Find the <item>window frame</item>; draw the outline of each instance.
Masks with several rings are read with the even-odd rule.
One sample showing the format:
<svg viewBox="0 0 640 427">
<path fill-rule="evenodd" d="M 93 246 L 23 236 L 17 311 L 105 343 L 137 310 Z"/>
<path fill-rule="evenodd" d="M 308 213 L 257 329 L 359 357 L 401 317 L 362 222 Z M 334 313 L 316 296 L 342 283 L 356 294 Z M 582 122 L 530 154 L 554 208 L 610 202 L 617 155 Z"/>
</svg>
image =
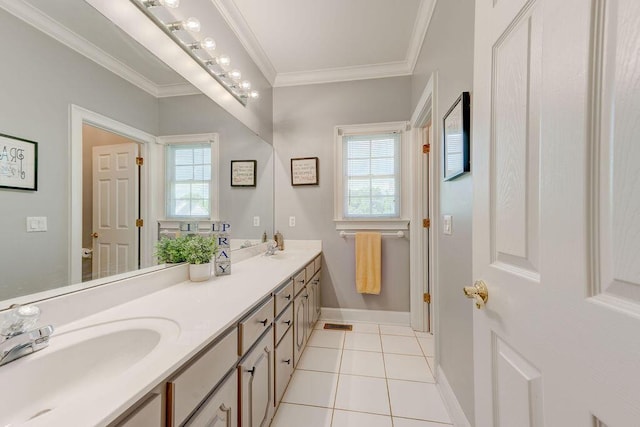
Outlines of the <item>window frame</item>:
<svg viewBox="0 0 640 427">
<path fill-rule="evenodd" d="M 207 134 L 198 134 L 167 136 L 158 137 L 158 143 L 162 145 L 163 159 L 163 179 L 164 183 L 162 195 L 162 209 L 164 213 L 164 219 L 172 221 L 180 221 L 184 220 L 193 221 L 219 221 L 219 196 L 220 174 L 219 142 L 217 133 L 209 133 Z M 210 212 L 210 216 L 170 216 L 169 207 L 168 193 L 170 184 L 167 168 L 167 157 L 168 146 L 191 145 L 195 144 L 209 144 L 211 148 L 211 182 L 209 188 Z"/>
<path fill-rule="evenodd" d="M 409 150 L 407 146 L 409 141 L 408 134 L 410 127 L 408 122 L 390 122 L 369 124 L 336 126 L 334 132 L 334 219 L 336 230 L 408 230 L 409 218 L 409 196 L 410 192 L 409 183 Z M 361 217 L 345 215 L 344 207 L 345 203 L 345 178 L 344 151 L 345 137 L 360 135 L 390 134 L 395 133 L 399 134 L 400 154 L 399 163 L 400 177 L 399 175 L 400 190 L 397 194 L 400 198 L 398 217 L 385 217 L 367 216 Z"/>
</svg>

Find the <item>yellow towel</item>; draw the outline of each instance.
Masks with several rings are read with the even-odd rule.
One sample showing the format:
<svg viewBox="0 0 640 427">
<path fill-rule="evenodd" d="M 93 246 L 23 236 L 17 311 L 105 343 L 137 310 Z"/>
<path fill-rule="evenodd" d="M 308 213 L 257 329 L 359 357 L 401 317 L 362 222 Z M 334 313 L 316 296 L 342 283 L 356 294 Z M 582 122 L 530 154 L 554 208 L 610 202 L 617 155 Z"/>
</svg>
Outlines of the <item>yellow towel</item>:
<svg viewBox="0 0 640 427">
<path fill-rule="evenodd" d="M 376 295 L 380 294 L 381 284 L 381 234 L 378 232 L 368 232 L 364 233 L 356 233 L 355 240 L 356 274 L 356 286 L 358 293 L 374 294 Z"/>
</svg>

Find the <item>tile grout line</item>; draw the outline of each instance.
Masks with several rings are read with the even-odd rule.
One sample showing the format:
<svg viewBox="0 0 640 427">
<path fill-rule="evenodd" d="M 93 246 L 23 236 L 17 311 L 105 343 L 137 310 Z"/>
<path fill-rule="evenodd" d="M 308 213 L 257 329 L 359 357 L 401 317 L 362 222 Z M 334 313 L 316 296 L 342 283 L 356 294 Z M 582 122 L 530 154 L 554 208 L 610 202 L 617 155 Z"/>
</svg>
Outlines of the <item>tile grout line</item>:
<svg viewBox="0 0 640 427">
<path fill-rule="evenodd" d="M 393 410 L 391 404 L 389 385 L 389 381 L 387 369 L 386 364 L 384 348 L 382 345 L 382 336 L 380 336 L 381 346 L 383 351 L 382 354 L 382 358 L 385 375 L 385 383 L 387 391 L 387 396 L 389 407 L 389 411 L 391 423 L 391 426 L 394 427 Z"/>
<path fill-rule="evenodd" d="M 333 424 L 335 413 L 335 407 L 338 394 L 338 389 L 340 382 L 341 371 L 342 363 L 344 352 L 344 346 L 346 338 L 346 330 L 343 334 L 342 345 L 340 355 L 340 362 L 338 368 L 337 378 L 336 385 L 336 390 L 335 392 L 333 406 L 331 414 L 331 419 L 330 426 L 334 425 Z"/>
</svg>

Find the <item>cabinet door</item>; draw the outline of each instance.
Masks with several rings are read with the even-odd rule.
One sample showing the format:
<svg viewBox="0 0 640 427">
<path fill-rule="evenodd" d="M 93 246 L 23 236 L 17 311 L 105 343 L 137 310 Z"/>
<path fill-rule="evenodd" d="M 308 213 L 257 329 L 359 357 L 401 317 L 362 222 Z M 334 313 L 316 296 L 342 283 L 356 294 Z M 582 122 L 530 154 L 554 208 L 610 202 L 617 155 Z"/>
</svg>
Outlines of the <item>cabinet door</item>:
<svg viewBox="0 0 640 427">
<path fill-rule="evenodd" d="M 293 328 L 289 328 L 281 341 L 280 341 L 275 350 L 275 400 L 274 404 L 277 406 L 283 395 L 294 369 L 293 356 Z"/>
<path fill-rule="evenodd" d="M 311 285 L 311 283 L 309 283 L 306 288 L 307 292 L 307 316 L 306 323 L 307 321 L 306 328 L 307 326 L 306 333 L 306 339 L 308 340 L 313 330 L 314 322 L 315 314 L 314 316 L 316 303 L 315 304 L 316 293 L 315 291 L 316 287 Z"/>
<path fill-rule="evenodd" d="M 296 366 L 300 358 L 306 344 L 307 316 L 307 306 L 306 290 L 303 290 L 294 300 L 294 310 L 295 314 L 294 319 L 294 363 Z"/>
<path fill-rule="evenodd" d="M 191 427 L 238 427 L 238 415 L 237 372 L 235 369 L 231 374 L 211 397 L 209 397 L 198 411 L 185 425 Z"/>
<path fill-rule="evenodd" d="M 315 317 L 314 324 L 319 319 L 321 312 L 321 295 L 320 276 L 320 272 L 318 272 L 315 277 L 314 282 L 316 287 L 315 296 L 315 301 L 316 305 L 315 310 Z"/>
<path fill-rule="evenodd" d="M 274 384 L 274 368 L 273 333 L 271 329 L 262 338 L 257 345 L 247 356 L 239 366 L 240 382 L 241 413 L 240 424 L 244 427 L 265 427 L 269 426 L 274 410 L 273 402 Z"/>
</svg>

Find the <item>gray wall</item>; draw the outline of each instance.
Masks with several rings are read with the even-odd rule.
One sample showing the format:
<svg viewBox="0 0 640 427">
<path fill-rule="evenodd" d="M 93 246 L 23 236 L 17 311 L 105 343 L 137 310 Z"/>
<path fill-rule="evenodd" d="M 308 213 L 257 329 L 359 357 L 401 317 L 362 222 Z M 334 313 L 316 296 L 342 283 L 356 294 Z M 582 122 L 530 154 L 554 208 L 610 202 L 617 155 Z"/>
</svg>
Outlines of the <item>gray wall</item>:
<svg viewBox="0 0 640 427">
<path fill-rule="evenodd" d="M 0 225 L 0 300 L 68 284 L 69 206 L 69 104 L 75 104 L 115 119 L 153 134 L 157 133 L 158 117 L 157 100 L 151 96 L 0 9 L 0 53 L 4 66 L 0 68 L 0 132 L 38 142 L 38 192 L 0 189 L 0 206 L 2 210 Z M 26 216 L 47 216 L 49 232 L 26 233 Z"/>
<path fill-rule="evenodd" d="M 473 337 L 472 316 L 473 304 L 461 295 L 461 287 L 472 283 L 472 174 L 467 174 L 453 181 L 445 182 L 440 181 L 440 215 L 449 214 L 453 216 L 453 235 L 444 235 L 441 230 L 436 230 L 439 250 L 439 259 L 437 284 L 438 288 L 439 358 L 440 364 L 469 421 L 474 422 L 473 372 Z M 439 117 L 433 118 L 441 123 L 445 113 L 462 92 L 472 90 L 473 72 L 474 0 L 447 0 L 438 2 L 412 78 L 412 111 L 416 105 L 432 72 L 438 71 L 438 107 Z M 442 136 L 438 135 L 436 143 L 441 144 Z"/>
<path fill-rule="evenodd" d="M 203 95 L 194 95 L 159 99 L 160 135 L 166 136 L 183 134 L 217 132 L 219 136 L 220 146 L 220 218 L 231 223 L 231 237 L 241 239 L 260 239 L 265 230 L 270 237 L 273 233 L 273 147 L 252 132 L 211 100 Z M 256 188 L 239 188 L 230 186 L 230 160 L 257 160 Z M 260 216 L 261 225 L 257 228 L 253 226 L 253 216 Z"/>
<path fill-rule="evenodd" d="M 394 78 L 280 88 L 274 88 L 274 145 L 276 153 L 275 167 L 276 225 L 286 239 L 321 239 L 323 243 L 324 266 L 321 287 L 323 306 L 351 309 L 365 309 L 399 311 L 409 311 L 409 245 L 407 239 L 383 238 L 382 281 L 381 295 L 359 295 L 355 289 L 354 238 L 339 238 L 333 219 L 334 172 L 333 167 L 334 126 L 406 120 L 410 118 L 411 79 L 407 77 Z M 319 186 L 292 187 L 290 181 L 290 159 L 295 157 L 319 157 Z M 296 216 L 296 227 L 288 227 L 288 216 Z"/>
</svg>

